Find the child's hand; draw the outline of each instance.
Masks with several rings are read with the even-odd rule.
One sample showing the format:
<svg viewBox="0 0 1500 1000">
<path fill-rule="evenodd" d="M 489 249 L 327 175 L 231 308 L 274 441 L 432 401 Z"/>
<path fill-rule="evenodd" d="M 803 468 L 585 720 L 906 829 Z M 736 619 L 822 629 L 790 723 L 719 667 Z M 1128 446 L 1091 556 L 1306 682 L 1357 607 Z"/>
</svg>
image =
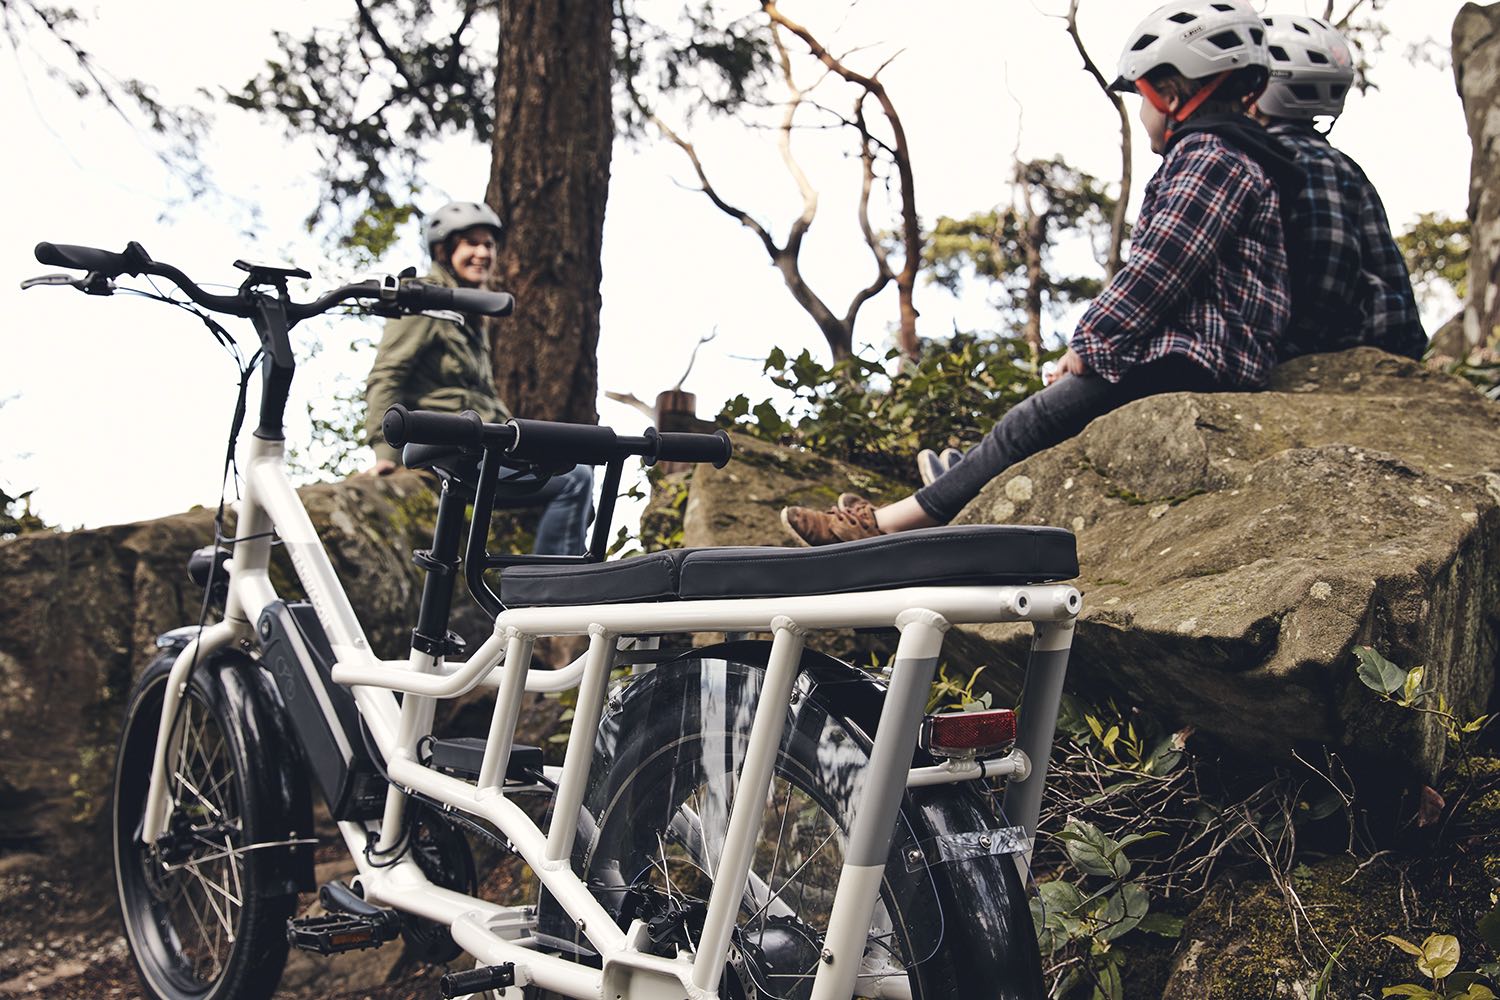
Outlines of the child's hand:
<svg viewBox="0 0 1500 1000">
<path fill-rule="evenodd" d="M 1044 375 L 1044 385 L 1051 385 L 1067 375 L 1084 375 L 1088 370 L 1086 363 L 1072 348 L 1068 348 L 1063 356 L 1056 362 L 1056 366 Z"/>
</svg>

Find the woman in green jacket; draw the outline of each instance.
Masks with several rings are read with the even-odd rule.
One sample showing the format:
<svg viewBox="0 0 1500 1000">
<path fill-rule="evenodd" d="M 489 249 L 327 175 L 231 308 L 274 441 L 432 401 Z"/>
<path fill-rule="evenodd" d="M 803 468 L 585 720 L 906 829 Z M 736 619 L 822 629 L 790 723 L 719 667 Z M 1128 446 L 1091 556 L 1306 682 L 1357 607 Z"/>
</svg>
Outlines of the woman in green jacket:
<svg viewBox="0 0 1500 1000">
<path fill-rule="evenodd" d="M 504 421 L 511 416 L 495 391 L 488 338 L 475 317 L 456 312 L 431 312 L 392 319 L 386 323 L 367 385 L 367 435 L 378 457 L 372 472 L 382 476 L 400 468 L 401 453 L 382 439 L 380 424 L 386 409 L 398 402 L 412 409 L 458 412 L 472 409 L 488 422 Z M 488 205 L 455 201 L 434 212 L 425 222 L 425 236 L 433 262 L 425 281 L 451 287 L 482 287 L 490 274 L 502 223 Z M 555 477 L 526 499 L 527 504 L 546 504 L 537 529 L 534 551 L 539 554 L 580 554 L 586 549 L 586 529 L 592 513 L 592 468 L 577 465 L 570 473 Z"/>
</svg>

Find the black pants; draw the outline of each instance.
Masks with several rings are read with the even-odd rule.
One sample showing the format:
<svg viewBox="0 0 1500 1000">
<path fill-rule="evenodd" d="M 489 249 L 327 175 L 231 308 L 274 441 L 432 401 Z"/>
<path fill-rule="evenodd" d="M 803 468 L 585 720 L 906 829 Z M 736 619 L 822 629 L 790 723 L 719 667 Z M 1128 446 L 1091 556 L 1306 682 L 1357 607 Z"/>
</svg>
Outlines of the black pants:
<svg viewBox="0 0 1500 1000">
<path fill-rule="evenodd" d="M 1211 391 L 1219 387 L 1211 373 L 1187 359 L 1174 354 L 1129 371 L 1118 383 L 1112 383 L 1095 374 L 1068 375 L 1010 409 L 978 445 L 968 451 L 956 466 L 914 495 L 923 510 L 940 523 L 948 523 L 993 479 L 1016 462 L 1080 433 L 1093 419 L 1144 396 L 1179 391 Z"/>
</svg>

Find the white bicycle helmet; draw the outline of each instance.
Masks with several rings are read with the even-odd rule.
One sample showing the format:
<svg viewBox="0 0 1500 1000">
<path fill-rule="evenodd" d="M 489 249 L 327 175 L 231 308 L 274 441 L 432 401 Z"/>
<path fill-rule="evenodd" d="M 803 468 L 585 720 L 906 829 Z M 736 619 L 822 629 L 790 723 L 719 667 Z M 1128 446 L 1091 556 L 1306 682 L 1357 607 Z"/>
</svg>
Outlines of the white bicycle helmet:
<svg viewBox="0 0 1500 1000">
<path fill-rule="evenodd" d="M 1265 27 L 1261 18 L 1245 0 L 1176 0 L 1155 10 L 1130 33 L 1119 61 L 1119 76 L 1112 88 L 1129 92 L 1138 90 L 1136 84 L 1151 71 L 1168 66 L 1187 79 L 1199 80 L 1247 68 L 1270 68 L 1265 43 Z"/>
<path fill-rule="evenodd" d="M 485 204 L 470 202 L 450 202 L 429 215 L 424 223 L 425 241 L 430 250 L 454 234 L 478 226 L 484 226 L 493 230 L 497 240 L 502 231 L 502 224 L 496 213 Z"/>
<path fill-rule="evenodd" d="M 1354 61 L 1348 44 L 1339 32 L 1320 19 L 1295 15 L 1274 15 L 1265 17 L 1267 47 L 1270 58 L 1270 80 L 1258 103 L 1260 111 L 1273 117 L 1308 120 L 1321 115 L 1339 116 L 1342 112 L 1346 97 L 1355 76 Z"/>
</svg>

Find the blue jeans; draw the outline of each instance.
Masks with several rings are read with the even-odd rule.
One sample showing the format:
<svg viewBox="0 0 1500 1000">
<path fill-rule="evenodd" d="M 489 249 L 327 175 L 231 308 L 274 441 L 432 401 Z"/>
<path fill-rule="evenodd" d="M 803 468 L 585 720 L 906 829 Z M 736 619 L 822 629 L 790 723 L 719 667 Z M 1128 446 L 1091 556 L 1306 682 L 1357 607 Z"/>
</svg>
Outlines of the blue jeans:
<svg viewBox="0 0 1500 1000">
<path fill-rule="evenodd" d="M 553 477 L 537 491 L 515 497 L 497 497 L 496 507 L 509 508 L 545 505 L 536 531 L 533 554 L 578 555 L 587 550 L 587 529 L 594 512 L 592 503 L 593 471 L 591 466 L 579 465 L 567 473 Z"/>
</svg>

